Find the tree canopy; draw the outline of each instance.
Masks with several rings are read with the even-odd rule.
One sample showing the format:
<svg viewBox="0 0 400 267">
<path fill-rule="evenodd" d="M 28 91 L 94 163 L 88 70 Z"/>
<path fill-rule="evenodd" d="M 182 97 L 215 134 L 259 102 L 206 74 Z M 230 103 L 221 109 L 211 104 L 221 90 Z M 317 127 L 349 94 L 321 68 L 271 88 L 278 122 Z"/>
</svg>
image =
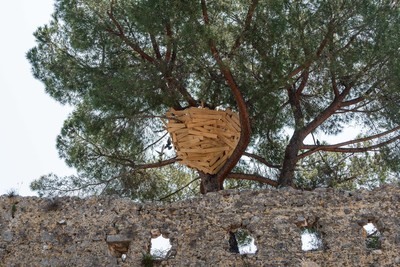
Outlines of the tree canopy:
<svg viewBox="0 0 400 267">
<path fill-rule="evenodd" d="M 157 199 L 183 187 L 174 197 L 178 199 L 194 192 L 201 182 L 202 193 L 219 190 L 226 186 L 292 186 L 310 189 L 321 186 L 354 186 L 368 183 L 374 185 L 399 178 L 400 133 L 400 8 L 397 1 L 339 1 L 310 0 L 298 1 L 216 0 L 212 1 L 160 0 L 56 0 L 54 14 L 49 24 L 38 28 L 35 35 L 38 44 L 27 53 L 34 76 L 45 84 L 46 92 L 58 102 L 73 106 L 74 110 L 65 122 L 57 141 L 60 156 L 79 173 L 75 177 L 59 177 L 53 174 L 44 176 L 32 183 L 32 188 L 43 194 L 66 192 L 78 188 L 91 193 L 116 193 L 136 199 Z M 181 109 L 203 106 L 213 109 L 231 109 L 240 113 L 241 135 L 236 149 L 220 171 L 214 175 L 195 172 L 181 166 L 173 151 L 166 147 L 168 137 L 161 120 L 169 108 Z M 315 137 L 337 134 L 354 124 L 361 133 L 356 137 L 336 144 Z"/>
</svg>

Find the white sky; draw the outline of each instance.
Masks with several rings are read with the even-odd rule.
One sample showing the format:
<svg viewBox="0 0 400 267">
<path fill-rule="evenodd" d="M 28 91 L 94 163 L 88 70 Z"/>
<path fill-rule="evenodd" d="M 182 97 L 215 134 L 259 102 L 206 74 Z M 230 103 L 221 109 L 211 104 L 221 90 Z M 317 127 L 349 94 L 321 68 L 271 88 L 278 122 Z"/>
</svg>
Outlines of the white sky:
<svg viewBox="0 0 400 267">
<path fill-rule="evenodd" d="M 73 174 L 73 170 L 69 169 L 59 157 L 55 145 L 56 138 L 71 108 L 62 106 L 45 94 L 43 84 L 32 77 L 30 65 L 26 58 L 27 51 L 35 45 L 33 34 L 37 27 L 48 23 L 53 9 L 53 0 L 13 0 L 9 1 L 1 1 L 0 30 L 1 35 L 0 48 L 0 187 L 0 196 L 15 188 L 20 195 L 36 195 L 29 188 L 30 182 L 42 175 L 52 172 L 61 175 Z"/>
</svg>

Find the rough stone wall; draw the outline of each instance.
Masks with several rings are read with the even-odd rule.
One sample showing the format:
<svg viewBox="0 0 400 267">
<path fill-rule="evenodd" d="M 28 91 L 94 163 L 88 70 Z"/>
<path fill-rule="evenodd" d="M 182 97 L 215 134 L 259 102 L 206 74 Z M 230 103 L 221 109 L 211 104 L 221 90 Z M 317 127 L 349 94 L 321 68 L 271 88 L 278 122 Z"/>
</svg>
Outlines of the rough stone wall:
<svg viewBox="0 0 400 267">
<path fill-rule="evenodd" d="M 400 266 L 400 188 L 387 186 L 373 191 L 362 190 L 354 192 L 336 191 L 329 189 L 321 189 L 311 192 L 306 192 L 288 189 L 253 191 L 224 191 L 168 205 L 153 203 L 139 204 L 126 199 L 114 197 L 96 197 L 81 199 L 72 197 L 53 200 L 35 197 L 10 197 L 5 195 L 0 197 L 0 266 L 142 266 L 143 253 L 149 253 L 151 236 L 158 231 L 170 239 L 172 246 L 169 259 L 155 262 L 155 266 L 335 266 Z M 229 252 L 229 231 L 238 227 L 247 229 L 255 239 L 258 250 L 255 254 L 242 255 Z M 304 252 L 301 248 L 300 225 L 314 222 L 318 224 L 324 245 L 323 250 Z M 370 221 L 374 223 L 382 234 L 382 248 L 377 250 L 366 249 L 362 226 Z M 126 255 L 125 261 L 121 257 L 121 253 Z"/>
</svg>

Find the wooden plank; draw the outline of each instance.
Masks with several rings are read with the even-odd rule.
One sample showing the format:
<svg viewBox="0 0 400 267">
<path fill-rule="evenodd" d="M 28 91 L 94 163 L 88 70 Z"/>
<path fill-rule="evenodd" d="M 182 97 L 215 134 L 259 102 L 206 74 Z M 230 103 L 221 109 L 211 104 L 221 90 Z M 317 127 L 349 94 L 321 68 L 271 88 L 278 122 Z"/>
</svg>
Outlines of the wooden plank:
<svg viewBox="0 0 400 267">
<path fill-rule="evenodd" d="M 202 172 L 211 174 L 210 171 L 210 169 L 206 166 L 205 166 L 198 164 L 198 162 L 182 161 L 181 160 L 181 164 L 183 164 L 191 168 L 192 168 L 202 171 Z"/>
<path fill-rule="evenodd" d="M 222 114 L 197 114 L 196 113 L 195 118 L 198 119 L 215 120 L 221 120 L 223 116 Z"/>
<path fill-rule="evenodd" d="M 186 129 L 185 131 L 177 130 L 179 131 L 175 131 L 174 134 L 175 134 L 177 139 L 179 140 L 189 135 L 189 134 Z"/>
<path fill-rule="evenodd" d="M 188 135 L 187 131 L 183 131 L 179 130 L 178 131 L 170 132 L 170 134 L 172 134 L 176 135 L 177 140 L 178 140 Z"/>
<path fill-rule="evenodd" d="M 204 162 L 208 167 L 209 165 L 209 163 L 211 159 L 211 156 L 207 156 L 207 154 L 203 154 L 203 156 L 190 156 L 186 159 L 188 160 L 191 161 L 199 161 Z"/>
<path fill-rule="evenodd" d="M 187 154 L 179 151 L 176 152 L 177 157 L 183 161 L 184 160 L 186 160 L 187 155 L 185 155 Z"/>
<path fill-rule="evenodd" d="M 205 173 L 210 174 L 211 174 L 209 169 L 204 167 L 198 167 L 199 170 Z"/>
<path fill-rule="evenodd" d="M 199 138 L 195 139 L 191 139 L 187 141 L 183 142 L 179 142 L 180 147 L 185 148 L 196 146 L 200 147 L 201 143 L 202 140 Z"/>
<path fill-rule="evenodd" d="M 235 113 L 231 115 L 231 119 L 240 127 L 240 120 L 238 114 L 235 114 Z"/>
<path fill-rule="evenodd" d="M 188 130 L 189 134 L 191 134 L 201 136 L 212 138 L 217 138 L 218 136 L 217 134 L 209 133 L 193 130 L 188 129 L 190 130 Z"/>
<path fill-rule="evenodd" d="M 181 138 L 178 138 L 177 141 L 178 143 L 185 142 L 193 139 L 188 135 L 185 136 Z"/>
<path fill-rule="evenodd" d="M 206 122 L 210 120 L 207 118 L 201 118 L 193 117 L 191 121 L 194 123 L 201 122 Z"/>
<path fill-rule="evenodd" d="M 198 161 L 190 161 L 189 163 L 189 160 L 187 164 L 189 167 L 189 165 L 193 167 L 197 168 L 201 170 L 205 170 L 209 172 L 210 172 L 210 170 L 206 162 L 204 165 L 204 162 Z"/>
<path fill-rule="evenodd" d="M 225 128 L 217 127 L 213 127 L 205 126 L 204 128 L 207 130 L 211 131 L 211 133 L 216 133 L 218 135 L 223 135 L 229 137 L 231 137 L 239 134 L 237 132 L 233 127 L 223 127 Z"/>
<path fill-rule="evenodd" d="M 218 171 L 223 165 L 226 161 L 228 157 L 228 155 L 226 154 L 216 162 L 210 169 L 211 169 L 211 173 L 215 173 L 218 172 Z"/>
<path fill-rule="evenodd" d="M 213 115 L 217 114 L 218 115 L 224 113 L 224 111 L 217 110 L 213 110 L 206 108 L 198 108 L 192 107 L 186 110 L 192 114 L 202 114 Z"/>
<path fill-rule="evenodd" d="M 206 120 L 202 121 L 193 123 L 195 122 L 188 122 L 187 125 L 188 128 L 202 127 L 206 125 L 212 125 L 217 123 L 217 120 Z"/>
<path fill-rule="evenodd" d="M 171 138 L 173 143 L 174 143 L 174 146 L 176 146 L 177 140 L 176 134 L 172 134 L 170 133 Z"/>
<path fill-rule="evenodd" d="M 224 136 L 228 138 L 231 138 L 238 137 L 241 135 L 235 131 L 232 130 L 234 129 L 227 129 L 225 130 L 219 129 L 214 132 L 217 134 L 220 138 L 220 136 Z"/>
<path fill-rule="evenodd" d="M 238 129 L 234 127 L 234 123 L 227 123 L 226 126 L 228 131 L 235 132 L 235 133 L 237 132 L 241 132 L 237 130 Z"/>
<path fill-rule="evenodd" d="M 202 135 L 204 135 L 204 133 L 208 134 L 210 134 L 215 135 L 215 139 L 216 137 L 217 139 L 218 135 L 215 131 L 215 128 L 211 129 L 213 130 L 209 129 L 206 129 L 202 127 L 194 127 L 193 129 L 189 129 L 191 130 L 198 131 L 203 133 Z M 210 136 L 208 136 L 211 138 L 214 138 Z"/>
<path fill-rule="evenodd" d="M 208 161 L 214 158 L 216 154 L 220 154 L 224 152 L 218 152 L 204 153 L 200 153 L 194 152 L 192 153 L 187 153 L 189 159 L 190 158 L 208 158 Z"/>
<path fill-rule="evenodd" d="M 222 152 L 220 153 L 214 154 L 214 158 L 209 161 L 209 166 L 212 167 L 219 159 L 223 157 L 224 153 Z"/>
<path fill-rule="evenodd" d="M 230 109 L 229 108 L 225 110 L 225 114 L 226 113 L 230 115 L 235 113 Z"/>
<path fill-rule="evenodd" d="M 204 140 L 204 136 L 202 135 L 191 135 L 189 132 L 188 138 L 191 139 L 197 139 Z"/>
<path fill-rule="evenodd" d="M 202 167 L 209 168 L 208 161 L 194 161 L 191 163 Z"/>
<path fill-rule="evenodd" d="M 186 125 L 182 123 L 173 123 L 169 122 L 167 125 L 167 129 L 168 127 L 169 131 L 172 130 L 174 130 L 174 131 L 178 129 L 186 128 Z"/>
<path fill-rule="evenodd" d="M 202 142 L 200 144 L 200 148 L 204 149 L 208 148 L 217 147 L 225 145 L 226 144 L 222 142 L 218 142 L 218 144 L 209 142 L 206 143 Z"/>
<path fill-rule="evenodd" d="M 240 132 L 240 128 L 239 124 L 238 126 L 236 122 L 232 120 L 230 116 L 227 116 L 225 117 L 230 126 L 232 126 L 236 131 Z"/>
<path fill-rule="evenodd" d="M 236 143 L 235 141 L 230 139 L 231 138 L 227 138 L 224 136 L 220 135 L 219 138 L 226 144 L 233 149 L 235 149 L 237 145 L 237 141 Z"/>
<path fill-rule="evenodd" d="M 220 120 L 217 127 L 220 128 L 226 128 L 229 123 L 226 119 L 221 119 L 223 120 Z"/>
<path fill-rule="evenodd" d="M 210 130 L 208 130 L 203 127 L 194 127 L 189 130 L 191 130 L 200 131 L 198 132 L 206 133 L 212 133 L 212 131 L 210 132 Z"/>
<path fill-rule="evenodd" d="M 183 124 L 183 125 L 185 124 L 179 121 L 173 120 L 169 120 L 167 124 L 167 126 L 171 126 L 176 124 L 177 125 Z"/>
<path fill-rule="evenodd" d="M 209 153 L 220 152 L 224 151 L 229 150 L 229 146 L 225 146 L 223 147 L 219 147 L 203 149 L 199 148 L 195 149 L 184 149 L 186 148 L 181 149 L 182 152 L 189 153 Z"/>
<path fill-rule="evenodd" d="M 198 140 L 196 139 L 204 140 L 204 137 L 199 135 L 193 135 L 189 134 L 185 136 L 179 139 L 178 138 L 178 142 L 184 142 L 192 140 Z"/>
</svg>

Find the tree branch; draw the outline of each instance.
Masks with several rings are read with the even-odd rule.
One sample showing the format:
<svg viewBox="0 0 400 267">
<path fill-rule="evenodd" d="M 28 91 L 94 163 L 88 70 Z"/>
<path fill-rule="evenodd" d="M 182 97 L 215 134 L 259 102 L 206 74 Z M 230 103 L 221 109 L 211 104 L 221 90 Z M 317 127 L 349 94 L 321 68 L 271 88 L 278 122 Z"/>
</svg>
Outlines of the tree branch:
<svg viewBox="0 0 400 267">
<path fill-rule="evenodd" d="M 336 80 L 336 76 L 333 72 L 331 75 L 331 79 L 332 87 L 334 94 L 334 98 L 340 97 L 339 96 L 340 94 L 338 88 Z"/>
<path fill-rule="evenodd" d="M 162 57 L 160 51 L 159 46 L 154 35 L 152 34 L 150 34 L 150 39 L 152 43 L 153 49 L 157 59 L 160 60 Z"/>
<path fill-rule="evenodd" d="M 165 57 L 166 62 L 170 62 L 171 58 L 171 48 L 172 34 L 172 30 L 169 20 L 166 24 L 166 30 L 167 42 L 167 46 L 166 50 Z"/>
<path fill-rule="evenodd" d="M 296 91 L 296 94 L 298 98 L 304 90 L 306 85 L 308 81 L 309 73 L 308 69 L 305 69 L 301 76 L 302 78 L 301 82 L 299 86 Z"/>
<path fill-rule="evenodd" d="M 243 155 L 251 158 L 255 159 L 268 167 L 272 168 L 276 168 L 277 169 L 281 168 L 281 165 L 277 165 L 269 162 L 265 160 L 265 159 L 258 155 L 252 153 L 246 152 L 244 152 Z"/>
<path fill-rule="evenodd" d="M 66 188 L 64 187 L 69 186 L 64 184 L 60 186 L 54 186 L 52 185 L 48 186 L 44 186 L 47 191 L 51 190 L 65 193 L 74 192 L 85 189 L 89 187 L 99 186 L 101 185 L 105 185 L 105 187 L 107 187 L 109 183 L 122 177 L 130 173 L 132 173 L 132 171 L 128 171 L 112 177 L 106 180 L 102 180 L 98 182 L 89 183 L 83 184 L 81 186 L 73 188 L 69 187 Z M 67 182 L 67 179 L 63 179 L 66 180 Z"/>
<path fill-rule="evenodd" d="M 288 76 L 288 80 L 289 79 L 296 75 L 305 69 L 306 69 L 311 66 L 312 63 L 319 59 L 324 49 L 328 43 L 329 39 L 330 39 L 334 29 L 332 25 L 331 26 L 332 23 L 329 24 L 328 30 L 320 44 L 314 56 L 308 60 L 303 64 L 294 69 Z"/>
<path fill-rule="evenodd" d="M 400 125 L 390 130 L 378 134 L 363 138 L 361 138 L 349 141 L 331 145 L 303 145 L 301 149 L 309 149 L 309 150 L 299 155 L 299 159 L 303 158 L 312 154 L 318 151 L 338 152 L 345 153 L 357 153 L 370 151 L 384 146 L 394 142 L 400 139 L 400 134 L 384 142 L 374 145 L 365 147 L 357 148 L 341 148 L 344 146 L 355 144 L 368 141 L 379 138 L 394 132 L 400 130 Z"/>
<path fill-rule="evenodd" d="M 109 32 L 119 37 L 130 47 L 137 53 L 145 60 L 152 63 L 155 63 L 155 59 L 143 51 L 137 44 L 133 42 L 126 36 L 122 26 L 121 25 L 115 17 L 113 11 L 113 9 L 115 1 L 111 1 L 110 10 L 106 12 L 108 16 L 116 27 L 117 27 L 118 32 L 113 31 L 115 30 L 109 29 L 105 29 Z"/>
<path fill-rule="evenodd" d="M 250 6 L 249 7 L 246 17 L 242 33 L 237 37 L 233 46 L 228 56 L 228 58 L 231 58 L 234 53 L 241 45 L 243 41 L 243 35 L 248 31 L 251 24 L 253 18 L 254 12 L 258 4 L 258 0 L 253 0 Z"/>
<path fill-rule="evenodd" d="M 369 89 L 365 91 L 365 93 L 361 96 L 345 101 L 344 100 L 341 104 L 341 107 L 344 107 L 356 104 L 361 102 L 365 100 L 366 98 L 366 96 L 370 95 L 382 80 L 377 80 L 371 85 Z"/>
<path fill-rule="evenodd" d="M 267 184 L 271 186 L 276 187 L 278 186 L 278 182 L 274 180 L 269 179 L 257 174 L 251 174 L 235 173 L 231 173 L 225 178 L 228 179 L 247 180 L 252 181 L 256 181 L 262 183 Z"/>
<path fill-rule="evenodd" d="M 194 182 L 200 179 L 200 177 L 198 177 L 194 179 L 182 187 L 171 193 L 159 199 L 159 201 L 162 201 L 170 197 L 175 194 L 176 194 L 192 184 Z"/>
<path fill-rule="evenodd" d="M 148 163 L 136 165 L 133 167 L 136 169 L 143 169 L 156 168 L 161 167 L 172 164 L 179 161 L 176 157 L 169 159 L 153 163 Z"/>
<path fill-rule="evenodd" d="M 209 45 L 212 55 L 217 63 L 219 68 L 232 92 L 239 110 L 239 118 L 241 129 L 240 137 L 237 145 L 231 156 L 230 156 L 226 162 L 216 175 L 218 181 L 222 189 L 223 181 L 225 178 L 236 165 L 242 155 L 247 147 L 250 141 L 251 130 L 249 117 L 246 104 L 242 95 L 241 91 L 238 86 L 229 68 L 223 61 L 219 54 L 214 39 L 209 39 Z M 201 0 L 202 11 L 203 15 L 203 19 L 206 26 L 210 25 L 209 17 L 208 17 L 206 0 Z"/>
<path fill-rule="evenodd" d="M 165 134 L 158 139 L 152 143 L 146 146 L 141 152 L 147 151 L 146 150 L 162 140 L 164 137 L 168 135 L 168 132 L 165 133 Z"/>
</svg>

